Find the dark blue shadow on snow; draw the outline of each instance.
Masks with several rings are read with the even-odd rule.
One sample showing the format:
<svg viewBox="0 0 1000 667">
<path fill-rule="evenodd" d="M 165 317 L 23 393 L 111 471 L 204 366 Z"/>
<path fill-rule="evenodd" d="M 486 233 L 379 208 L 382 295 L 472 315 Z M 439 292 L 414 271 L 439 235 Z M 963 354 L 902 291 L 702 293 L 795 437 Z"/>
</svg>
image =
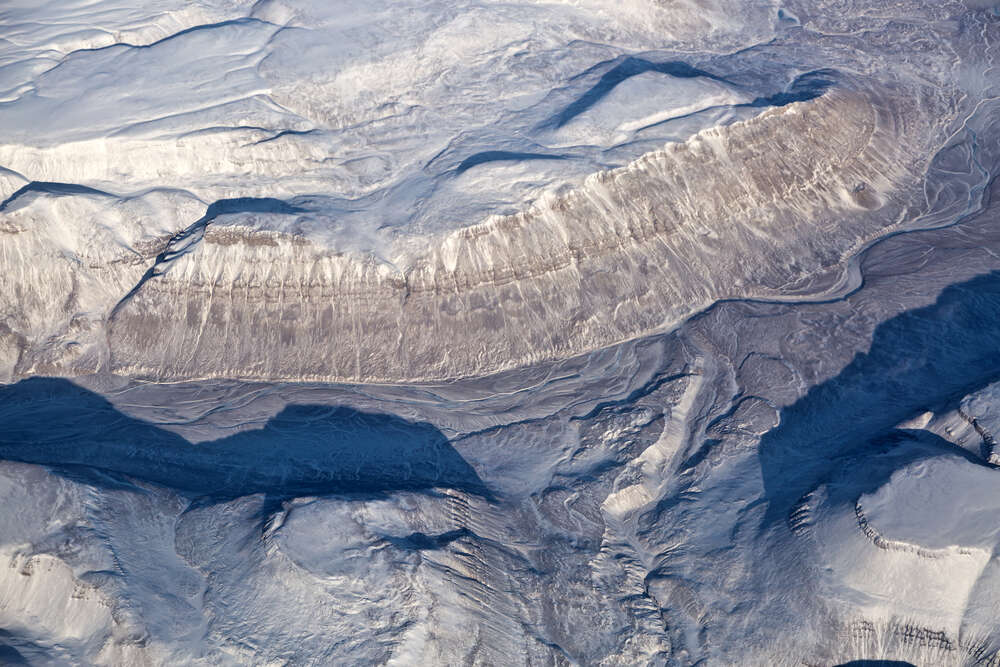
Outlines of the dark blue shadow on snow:
<svg viewBox="0 0 1000 667">
<path fill-rule="evenodd" d="M 783 520 L 797 500 L 838 471 L 851 468 L 853 491 L 862 493 L 884 482 L 907 458 L 950 453 L 983 463 L 947 441 L 927 432 L 894 430 L 895 425 L 921 410 L 951 408 L 964 396 L 1000 378 L 1000 271 L 945 289 L 933 305 L 903 313 L 876 327 L 869 352 L 858 354 L 839 375 L 809 391 L 807 395 L 782 412 L 780 426 L 762 437 L 759 455 L 768 509 L 764 526 Z M 898 455 L 885 455 L 899 445 L 905 445 Z"/>
<path fill-rule="evenodd" d="M 9 666 L 18 665 L 29 665 L 28 661 L 22 656 L 22 654 L 13 647 L 8 645 L 0 644 L 0 665 L 5 665 Z"/>
<path fill-rule="evenodd" d="M 191 496 L 223 500 L 256 493 L 277 497 L 342 493 L 376 493 L 446 487 L 491 497 L 482 480 L 436 427 L 426 423 L 414 423 L 392 415 L 361 412 L 350 408 L 313 405 L 289 405 L 259 430 L 246 431 L 218 440 L 194 444 L 171 432 L 121 413 L 102 397 L 63 379 L 33 378 L 0 388 L 0 458 L 43 465 L 65 475 L 103 486 L 124 486 L 130 478 L 169 487 Z"/>
<path fill-rule="evenodd" d="M 841 663 L 835 667 L 917 667 L 910 662 L 890 660 L 855 660 L 845 663 Z"/>
<path fill-rule="evenodd" d="M 671 61 L 658 63 L 635 57 L 628 57 L 602 75 L 594 85 L 543 125 L 557 129 L 563 126 L 595 105 L 621 83 L 634 76 L 652 71 L 679 78 L 705 78 L 729 84 L 727 79 L 679 61 Z M 829 69 L 821 69 L 804 73 L 796 77 L 784 91 L 771 95 L 758 97 L 750 102 L 733 106 L 761 107 L 784 106 L 795 102 L 811 100 L 821 95 L 835 84 L 836 72 Z"/>
<path fill-rule="evenodd" d="M 212 221 L 220 215 L 242 213 L 268 213 L 289 215 L 303 212 L 305 210 L 289 204 L 283 200 L 274 198 L 261 198 L 243 197 L 218 200 L 207 207 L 206 212 L 201 221 Z"/>
<path fill-rule="evenodd" d="M 831 70 L 817 70 L 802 74 L 795 78 L 786 90 L 773 95 L 759 97 L 744 106 L 757 107 L 773 107 L 784 106 L 796 102 L 807 101 L 819 97 L 836 83 L 834 79 L 835 73 Z"/>
<path fill-rule="evenodd" d="M 546 124 L 556 128 L 560 128 L 592 107 L 621 83 L 632 77 L 651 71 L 679 78 L 693 78 L 702 77 L 720 81 L 724 80 L 708 72 L 679 61 L 671 61 L 658 63 L 631 56 L 626 58 L 603 74 L 596 84 L 554 117 Z"/>
<path fill-rule="evenodd" d="M 456 175 L 461 174 L 471 168 L 481 164 L 498 161 L 546 160 L 566 160 L 567 156 L 556 154 L 533 153 L 523 152 L 495 151 L 484 151 L 470 156 L 464 160 L 456 167 L 455 171 Z"/>
<path fill-rule="evenodd" d="M 28 194 L 36 192 L 56 196 L 87 195 L 93 195 L 107 197 L 113 197 L 109 193 L 93 188 L 77 184 L 37 181 L 32 181 L 21 187 L 0 203 L 0 211 L 4 211 L 19 198 Z"/>
<path fill-rule="evenodd" d="M 104 46 L 91 48 L 79 49 L 76 53 L 98 52 L 113 49 L 128 48 L 126 49 L 148 50 L 167 42 L 192 34 L 209 31 L 220 28 L 236 26 L 259 25 L 275 25 L 263 20 L 251 17 L 241 17 L 241 18 L 225 20 L 217 23 L 195 25 L 166 36 L 148 44 L 136 44 L 125 42 L 118 42 Z"/>
</svg>

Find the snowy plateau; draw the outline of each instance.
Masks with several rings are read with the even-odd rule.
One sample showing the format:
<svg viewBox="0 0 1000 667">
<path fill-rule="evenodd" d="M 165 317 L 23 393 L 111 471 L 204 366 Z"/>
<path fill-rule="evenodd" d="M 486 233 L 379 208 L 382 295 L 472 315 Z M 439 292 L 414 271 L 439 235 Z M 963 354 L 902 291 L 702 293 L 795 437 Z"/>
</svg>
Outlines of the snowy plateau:
<svg viewBox="0 0 1000 667">
<path fill-rule="evenodd" d="M 1000 2 L 989 0 L 0 0 L 0 665 L 228 666 L 343 665 L 1000 666 Z"/>
</svg>

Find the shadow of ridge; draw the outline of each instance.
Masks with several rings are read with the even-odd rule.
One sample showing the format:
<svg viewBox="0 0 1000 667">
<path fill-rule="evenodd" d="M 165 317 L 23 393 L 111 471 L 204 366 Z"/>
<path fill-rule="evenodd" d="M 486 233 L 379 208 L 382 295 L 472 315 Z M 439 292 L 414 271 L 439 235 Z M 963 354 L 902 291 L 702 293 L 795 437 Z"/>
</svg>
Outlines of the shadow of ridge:
<svg viewBox="0 0 1000 667">
<path fill-rule="evenodd" d="M 891 477 L 896 471 L 904 469 L 920 461 L 945 457 L 963 460 L 973 465 L 991 467 L 976 456 L 959 446 L 933 433 L 923 430 L 896 429 L 875 437 L 865 443 L 863 450 L 828 473 L 822 481 L 826 484 L 826 502 L 832 505 L 853 506 L 863 496 L 877 492 Z"/>
<path fill-rule="evenodd" d="M 544 124 L 556 129 L 563 127 L 572 120 L 592 107 L 619 85 L 630 78 L 651 71 L 678 78 L 704 78 L 724 82 L 725 80 L 711 73 L 692 66 L 681 61 L 653 62 L 639 57 L 627 56 L 603 74 L 593 86 Z"/>
<path fill-rule="evenodd" d="M 238 197 L 240 198 L 221 199 L 214 202 L 207 207 L 206 212 L 202 219 L 193 224 L 204 221 L 211 221 L 222 215 L 244 213 L 267 213 L 291 215 L 306 211 L 281 199 L 266 197 Z"/>
<path fill-rule="evenodd" d="M 758 453 L 768 508 L 763 527 L 784 519 L 795 502 L 829 477 L 831 472 L 848 465 L 861 469 L 866 457 L 884 454 L 884 450 L 869 444 L 893 432 L 895 425 L 919 411 L 931 408 L 942 409 L 955 405 L 963 397 L 1000 377 L 1000 272 L 994 272 L 944 290 L 933 305 L 900 314 L 876 327 L 869 352 L 860 354 L 835 377 L 811 389 L 806 396 L 782 411 L 780 425 L 762 438 Z M 868 486 L 884 483 L 893 470 L 885 467 L 879 473 L 866 474 Z M 951 451 L 940 438 L 919 438 L 925 443 L 938 442 L 941 452 Z"/>
<path fill-rule="evenodd" d="M 0 628 L 0 665 L 5 667 L 17 665 L 29 665 L 33 662 L 27 658 L 40 659 L 48 654 L 43 647 L 11 630 Z"/>
<path fill-rule="evenodd" d="M 426 423 L 413 423 L 393 415 L 362 412 L 351 408 L 314 405 L 289 405 L 259 429 L 196 445 L 169 431 L 119 412 L 105 398 L 60 378 L 33 378 L 0 388 L 0 459 L 45 465 L 62 475 L 103 487 L 127 486 L 127 477 L 171 488 L 190 496 L 224 500 L 260 492 L 272 497 L 350 493 L 378 494 L 389 491 L 449 487 L 493 499 L 488 489 L 475 471 L 436 427 Z"/>
<path fill-rule="evenodd" d="M 786 90 L 771 95 L 758 97 L 746 104 L 736 106 L 763 107 L 776 107 L 785 106 L 792 103 L 812 100 L 822 95 L 836 83 L 836 72 L 828 69 L 822 69 L 804 73 L 796 77 Z"/>
<path fill-rule="evenodd" d="M 917 667 L 911 663 L 906 661 L 886 660 L 877 659 L 879 660 L 856 660 L 836 665 L 836 667 Z"/>
<path fill-rule="evenodd" d="M 0 644 L 0 665 L 29 665 L 30 663 L 26 660 L 22 654 L 13 647 L 5 644 Z"/>
<path fill-rule="evenodd" d="M 543 123 L 542 126 L 558 130 L 597 104 L 620 84 L 635 76 L 649 72 L 654 72 L 677 78 L 702 78 L 728 84 L 728 79 L 680 61 L 653 62 L 640 57 L 628 56 L 605 72 L 594 85 L 559 112 Z M 836 83 L 838 74 L 834 69 L 825 68 L 803 73 L 795 78 L 785 90 L 769 95 L 758 96 L 750 102 L 733 105 L 737 107 L 771 107 L 784 106 L 792 103 L 811 100 L 823 94 Z"/>
<path fill-rule="evenodd" d="M 459 164 L 455 169 L 455 174 L 459 175 L 476 166 L 492 162 L 505 161 L 553 160 L 561 161 L 567 159 L 567 156 L 558 154 L 503 151 L 494 150 L 476 153 L 468 157 Z"/>
<path fill-rule="evenodd" d="M 93 195 L 111 198 L 115 195 L 93 188 L 77 184 L 39 181 L 32 181 L 21 187 L 0 203 L 0 212 L 4 211 L 22 197 L 34 193 L 48 194 L 54 196 Z"/>
</svg>

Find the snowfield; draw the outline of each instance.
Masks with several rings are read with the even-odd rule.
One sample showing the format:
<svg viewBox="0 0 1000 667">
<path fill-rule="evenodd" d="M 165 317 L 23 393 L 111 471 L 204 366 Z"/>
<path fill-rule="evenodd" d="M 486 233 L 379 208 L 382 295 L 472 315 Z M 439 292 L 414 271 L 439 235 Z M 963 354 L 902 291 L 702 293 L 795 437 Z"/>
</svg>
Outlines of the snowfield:
<svg viewBox="0 0 1000 667">
<path fill-rule="evenodd" d="M 150 0 L 144 3 L 5 0 L 0 22 L 0 507 L 0 664 L 77 665 L 583 664 L 768 665 L 1000 665 L 1000 180 L 1000 7 L 991 2 L 532 0 L 495 1 Z"/>
</svg>

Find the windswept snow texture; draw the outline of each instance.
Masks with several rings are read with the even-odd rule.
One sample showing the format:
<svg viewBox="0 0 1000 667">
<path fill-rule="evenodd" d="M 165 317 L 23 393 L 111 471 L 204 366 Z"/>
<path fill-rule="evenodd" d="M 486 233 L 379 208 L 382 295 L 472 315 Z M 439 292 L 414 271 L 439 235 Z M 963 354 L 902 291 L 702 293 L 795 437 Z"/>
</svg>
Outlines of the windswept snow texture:
<svg viewBox="0 0 1000 667">
<path fill-rule="evenodd" d="M 0 12 L 0 665 L 839 665 L 1000 666 L 1000 7 L 994 0 L 615 0 L 328 1 L 324 0 L 3 0 Z"/>
</svg>

